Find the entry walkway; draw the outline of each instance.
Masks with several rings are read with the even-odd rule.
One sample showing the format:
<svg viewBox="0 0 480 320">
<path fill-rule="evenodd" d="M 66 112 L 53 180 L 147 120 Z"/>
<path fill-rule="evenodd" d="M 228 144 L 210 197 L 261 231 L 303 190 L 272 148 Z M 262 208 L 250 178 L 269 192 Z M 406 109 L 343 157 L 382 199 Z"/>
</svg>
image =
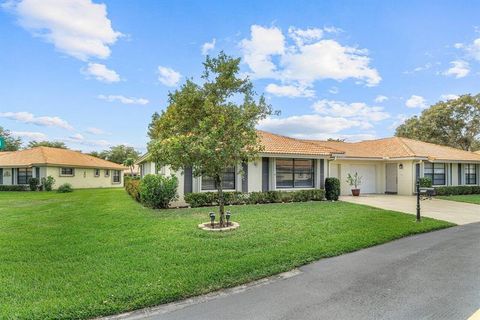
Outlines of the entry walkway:
<svg viewBox="0 0 480 320">
<path fill-rule="evenodd" d="M 437 199 L 427 200 L 421 201 L 421 214 L 423 216 L 451 222 L 459 225 L 480 222 L 480 205 Z M 366 205 L 383 209 L 397 211 L 412 214 L 416 214 L 416 196 L 384 195 L 365 195 L 360 197 L 346 196 L 340 197 L 340 200 L 353 203 Z"/>
</svg>

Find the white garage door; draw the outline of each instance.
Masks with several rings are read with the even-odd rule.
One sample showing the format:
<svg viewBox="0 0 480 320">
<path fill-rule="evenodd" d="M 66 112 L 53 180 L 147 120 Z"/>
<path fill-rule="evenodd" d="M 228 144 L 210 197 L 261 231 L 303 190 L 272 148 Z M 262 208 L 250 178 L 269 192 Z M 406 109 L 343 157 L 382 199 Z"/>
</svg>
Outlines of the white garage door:
<svg viewBox="0 0 480 320">
<path fill-rule="evenodd" d="M 350 165 L 349 172 L 353 175 L 356 171 L 362 178 L 362 182 L 359 188 L 361 189 L 361 193 L 376 193 L 376 174 L 375 165 L 354 164 L 356 165 Z"/>
</svg>

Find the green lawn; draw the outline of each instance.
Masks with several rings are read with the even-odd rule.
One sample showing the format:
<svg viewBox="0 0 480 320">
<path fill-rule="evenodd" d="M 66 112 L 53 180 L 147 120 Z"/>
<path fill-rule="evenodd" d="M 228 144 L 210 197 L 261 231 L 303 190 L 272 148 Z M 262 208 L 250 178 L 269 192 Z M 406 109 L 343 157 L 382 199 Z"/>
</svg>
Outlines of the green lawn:
<svg viewBox="0 0 480 320">
<path fill-rule="evenodd" d="M 240 229 L 229 233 L 214 234 L 197 229 L 197 224 L 208 220 L 208 208 L 168 210 L 147 210 L 135 202 L 121 189 L 97 189 L 93 190 L 77 190 L 70 194 L 0 192 L 0 318 L 33 319 L 86 318 L 120 312 L 163 303 L 243 283 L 288 270 L 320 258 L 338 255 L 413 234 L 451 226 L 451 224 L 426 218 L 420 223 L 414 223 L 414 216 L 346 203 L 319 202 L 241 206 L 232 207 L 233 220 L 241 223 Z"/>
<path fill-rule="evenodd" d="M 437 198 L 454 201 L 471 203 L 476 204 L 480 204 L 480 195 L 454 195 L 450 196 L 438 196 Z"/>
</svg>

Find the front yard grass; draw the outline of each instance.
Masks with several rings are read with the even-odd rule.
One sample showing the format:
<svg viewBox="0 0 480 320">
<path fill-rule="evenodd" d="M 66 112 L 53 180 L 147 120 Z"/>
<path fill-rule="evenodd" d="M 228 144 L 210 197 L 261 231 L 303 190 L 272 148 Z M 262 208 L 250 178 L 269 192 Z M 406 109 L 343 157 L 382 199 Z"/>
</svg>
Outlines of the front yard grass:
<svg viewBox="0 0 480 320">
<path fill-rule="evenodd" d="M 285 271 L 321 258 L 333 256 L 386 242 L 409 235 L 453 226 L 446 222 L 425 218 L 419 223 L 410 215 L 342 202 L 323 202 L 238 206 L 231 207 L 233 220 L 242 224 L 238 230 L 228 233 L 211 233 L 197 229 L 197 224 L 208 221 L 209 208 L 162 210 L 152 210 L 144 208 L 134 201 L 121 189 L 77 190 L 70 194 L 46 193 L 22 193 L 6 192 L 0 193 L 0 319 L 77 319 L 111 314 L 172 301 L 243 283 Z"/>
<path fill-rule="evenodd" d="M 480 204 L 480 195 L 452 195 L 450 196 L 437 196 L 437 198 L 441 199 L 454 201 L 471 203 L 476 204 Z"/>
</svg>

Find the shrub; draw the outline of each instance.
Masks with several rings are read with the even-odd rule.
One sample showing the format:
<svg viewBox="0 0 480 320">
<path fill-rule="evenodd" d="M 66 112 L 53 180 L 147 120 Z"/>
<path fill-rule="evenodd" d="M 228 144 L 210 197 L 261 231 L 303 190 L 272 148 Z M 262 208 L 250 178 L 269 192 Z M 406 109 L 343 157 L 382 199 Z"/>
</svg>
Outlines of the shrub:
<svg viewBox="0 0 480 320">
<path fill-rule="evenodd" d="M 30 178 L 28 181 L 30 191 L 37 191 L 39 186 L 39 182 L 40 182 L 38 178 Z"/>
<path fill-rule="evenodd" d="M 326 199 L 331 201 L 332 200 L 337 201 L 340 195 L 340 181 L 338 178 L 330 177 L 325 179 L 325 195 Z"/>
<path fill-rule="evenodd" d="M 252 204 L 277 203 L 315 201 L 319 201 L 324 199 L 325 193 L 324 189 L 315 189 L 313 190 L 285 191 L 250 192 L 252 193 L 230 192 L 224 192 L 225 205 Z M 217 193 L 211 192 L 201 192 L 199 193 L 189 193 L 185 195 L 184 200 L 192 207 L 196 207 L 213 206 L 218 204 L 218 197 Z"/>
<path fill-rule="evenodd" d="M 167 177 L 159 175 L 148 174 L 140 181 L 139 188 L 140 199 L 143 204 L 149 207 L 154 208 L 168 208 L 170 202 L 177 199 L 177 194 L 178 180 L 175 176 Z"/>
<path fill-rule="evenodd" d="M 55 183 L 55 179 L 51 176 L 47 176 L 46 179 L 44 176 L 41 180 L 42 188 L 46 191 L 51 191 Z"/>
<path fill-rule="evenodd" d="M 480 194 L 480 186 L 475 186 L 471 185 L 473 186 L 453 186 L 435 187 L 436 195 L 444 196 L 455 195 L 463 195 L 476 194 Z"/>
<path fill-rule="evenodd" d="M 0 191 L 26 191 L 28 190 L 27 186 L 21 185 L 0 185 Z"/>
<path fill-rule="evenodd" d="M 62 193 L 68 193 L 73 192 L 73 189 L 70 183 L 65 183 L 61 185 L 60 185 L 57 190 L 57 192 Z"/>
<path fill-rule="evenodd" d="M 419 178 L 419 181 L 420 187 L 424 188 L 428 188 L 432 187 L 432 180 L 429 178 Z"/>
<path fill-rule="evenodd" d="M 140 181 L 139 179 L 125 179 L 125 188 L 127 193 L 131 196 L 137 201 L 140 202 L 140 195 L 139 191 Z"/>
</svg>

